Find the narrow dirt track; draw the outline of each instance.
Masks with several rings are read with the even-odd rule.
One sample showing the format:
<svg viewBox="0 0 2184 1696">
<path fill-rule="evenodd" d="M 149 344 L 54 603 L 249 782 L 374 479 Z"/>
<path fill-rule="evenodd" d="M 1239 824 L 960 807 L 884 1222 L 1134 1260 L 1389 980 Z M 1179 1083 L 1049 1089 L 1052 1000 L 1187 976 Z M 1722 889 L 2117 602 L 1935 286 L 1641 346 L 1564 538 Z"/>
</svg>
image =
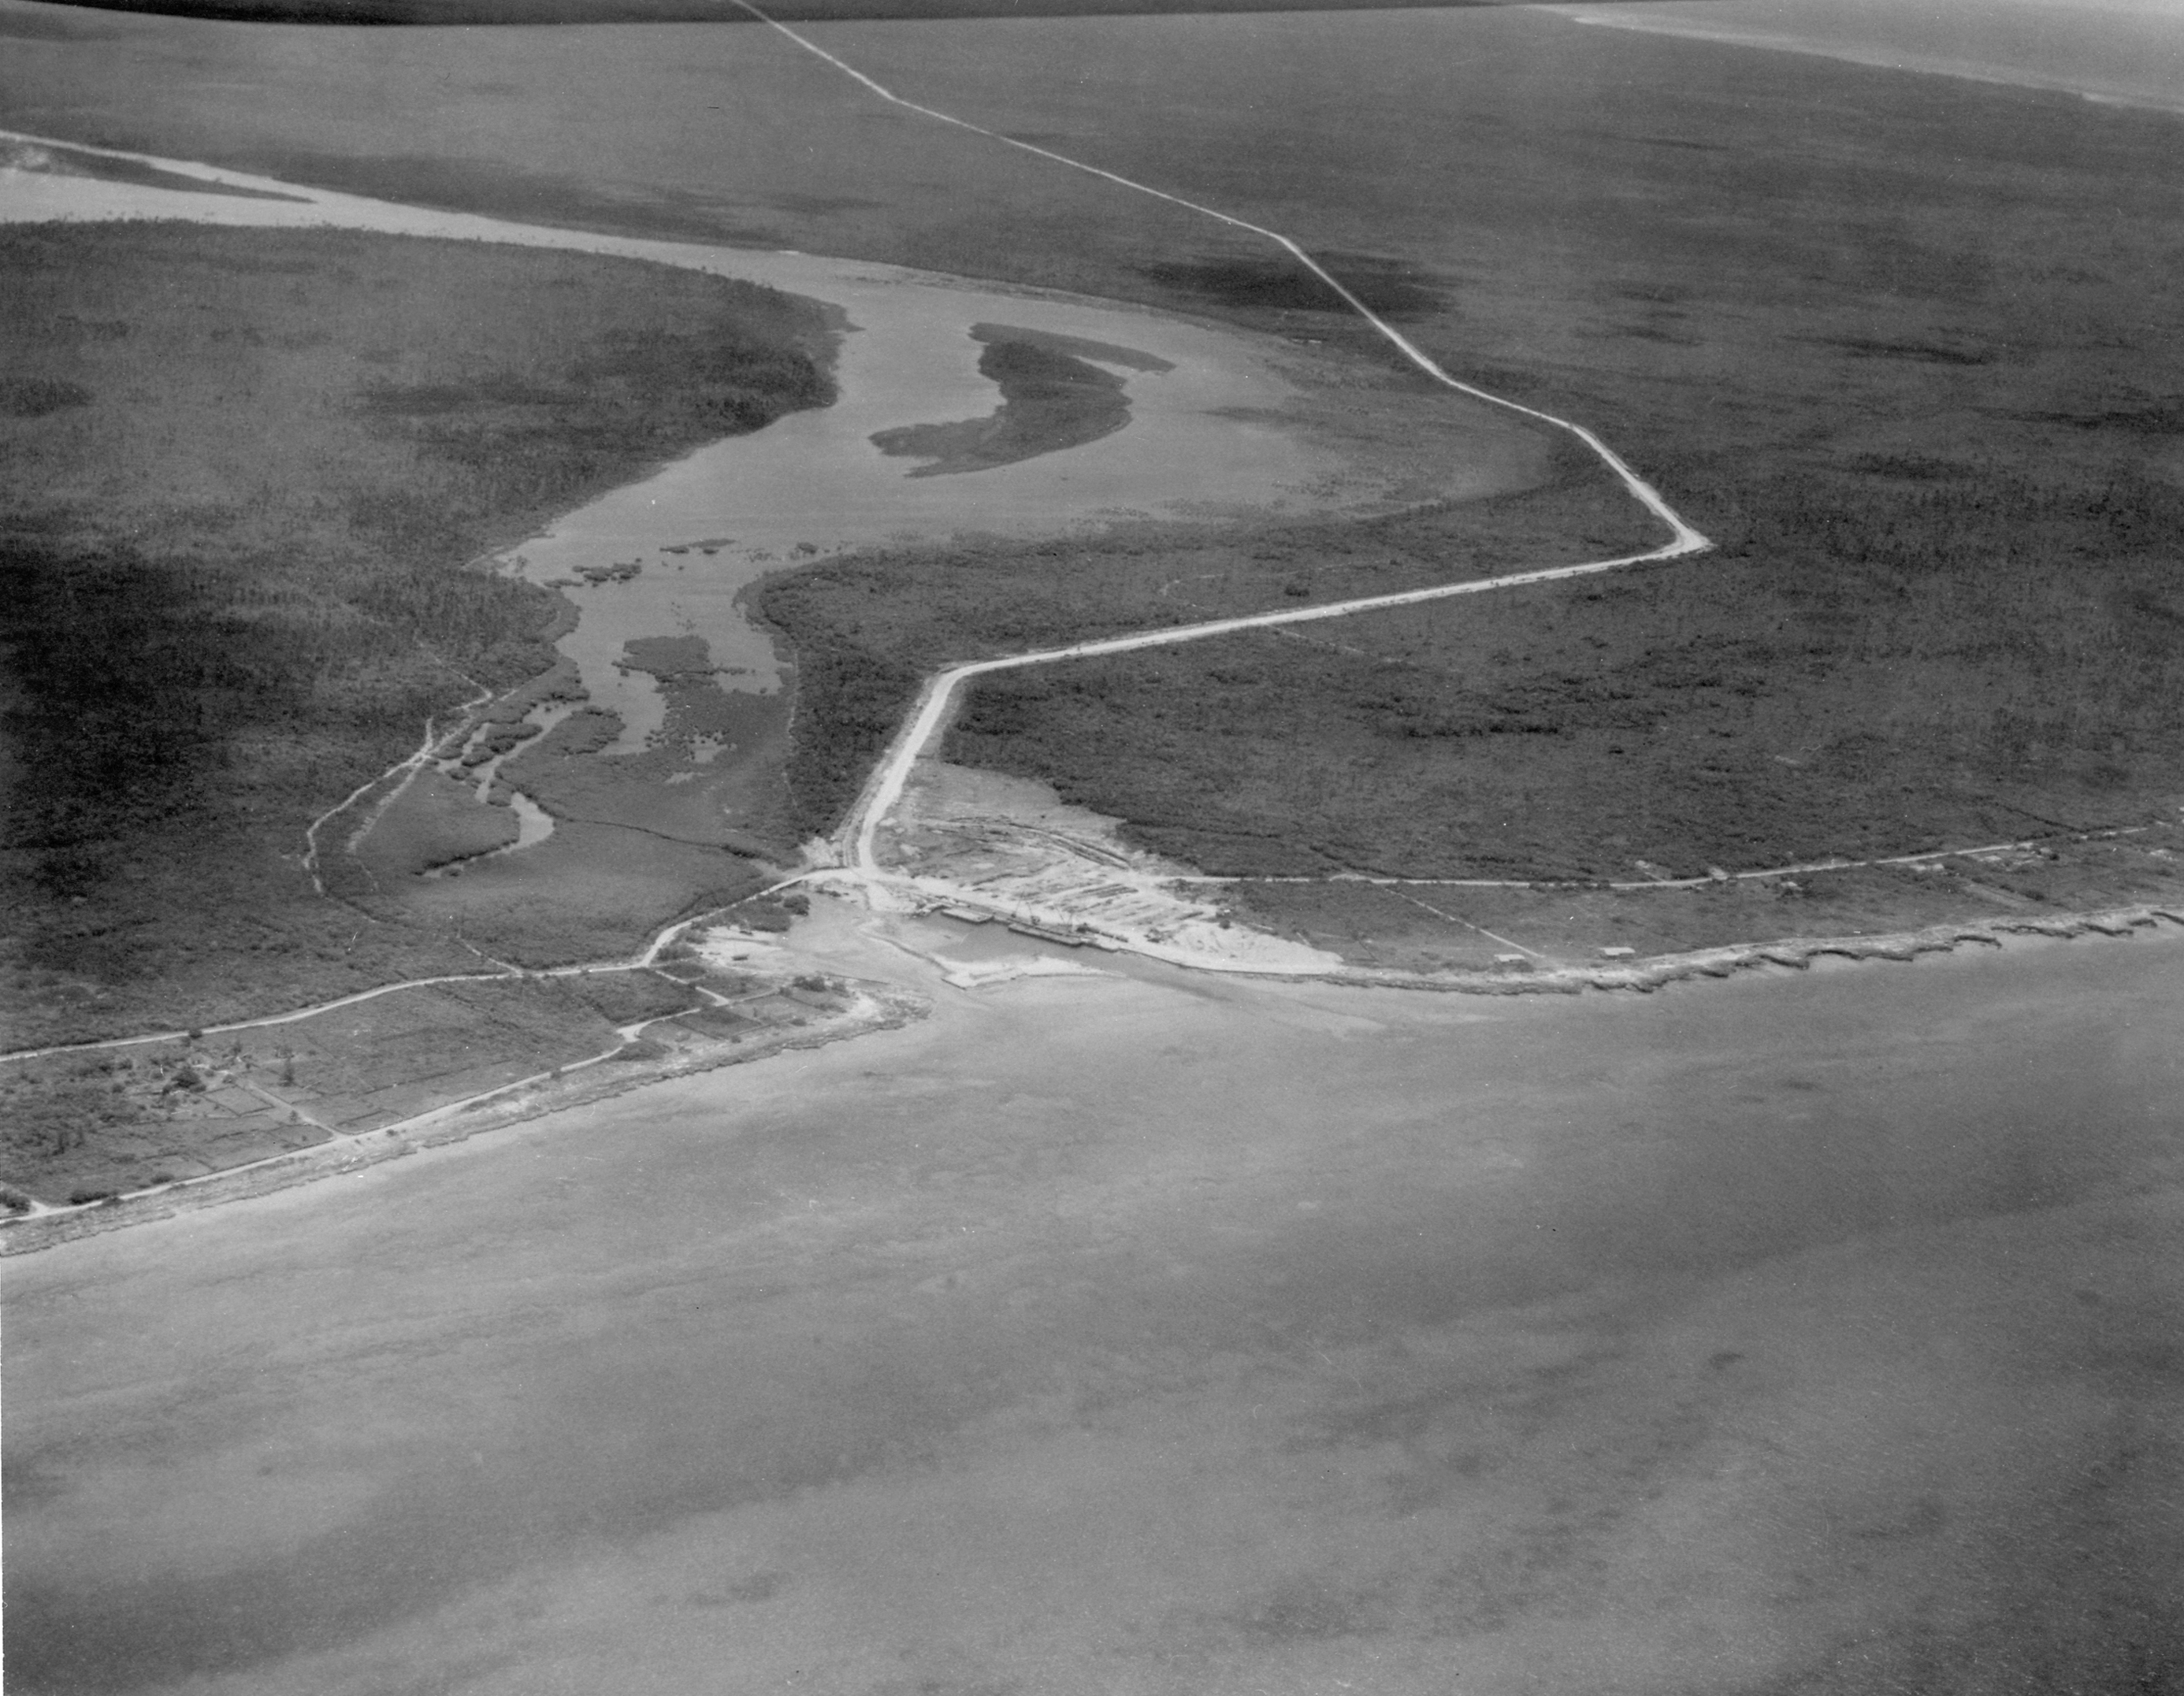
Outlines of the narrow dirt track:
<svg viewBox="0 0 2184 1696">
<path fill-rule="evenodd" d="M 957 689 L 965 680 L 985 673 L 1206 639 L 1245 631 L 1343 617 L 1479 592 L 1596 574 L 1705 552 L 1713 545 L 1597 435 L 1581 425 L 1459 381 L 1371 309 L 1292 237 L 1269 228 L 906 98 L 770 15 L 750 0 L 727 1 L 894 106 L 1271 241 L 1331 290 L 1407 360 L 1434 381 L 1454 392 L 1552 426 L 1576 438 L 1615 475 L 1629 494 L 1670 531 L 1670 539 L 1655 550 L 1617 558 L 1156 631 L 978 662 L 944 670 L 926 681 L 915 710 L 893 741 L 835 840 L 850 869 L 866 878 L 885 878 L 873 853 L 877 831 L 901 797 L 910 770 L 950 718 Z"/>
<path fill-rule="evenodd" d="M 1680 541 L 1646 553 L 1312 606 L 1175 626 L 967 664 L 937 673 L 926 681 L 915 709 L 895 737 L 836 838 L 848 865 L 866 876 L 883 876 L 872 855 L 876 831 L 900 797 L 911 770 L 950 716 L 956 692 L 965 680 L 988 673 L 1213 638 L 1251 630 L 1346 617 L 1492 591 L 1595 575 L 1699 551 L 1711 545 L 1702 537 L 1691 544 Z"/>
</svg>

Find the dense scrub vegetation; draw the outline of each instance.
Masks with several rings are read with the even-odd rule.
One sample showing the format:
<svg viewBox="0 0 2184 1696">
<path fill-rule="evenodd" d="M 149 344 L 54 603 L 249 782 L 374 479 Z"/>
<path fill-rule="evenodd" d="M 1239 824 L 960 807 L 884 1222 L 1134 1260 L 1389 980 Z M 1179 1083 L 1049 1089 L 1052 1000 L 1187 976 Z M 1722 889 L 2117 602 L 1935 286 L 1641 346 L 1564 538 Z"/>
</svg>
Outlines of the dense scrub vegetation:
<svg viewBox="0 0 2184 1696">
<path fill-rule="evenodd" d="M 1691 481 L 1687 498 L 1723 544 L 1716 553 L 1581 584 L 1548 586 L 1201 643 L 990 675 L 970 689 L 946 752 L 959 762 L 1053 781 L 1067 800 L 1123 817 L 1140 842 L 1220 874 L 1287 876 L 1351 870 L 1408 876 L 1627 878 L 1641 861 L 1685 875 L 2137 823 L 2184 802 L 2184 490 L 2118 459 L 2105 470 L 2052 463 L 2043 475 L 1981 459 L 1919 459 L 1833 473 L 1795 466 Z M 1306 527 L 1230 543 L 1230 559 L 1190 536 L 837 562 L 769 584 L 766 607 L 799 641 L 800 708 L 793 787 L 815 830 L 844 811 L 927 673 L 948 662 L 1223 613 L 1473 575 L 1457 553 L 1418 545 L 1423 534 L 1461 535 L 1462 509 L 1368 525 Z M 1546 509 L 1546 494 L 1485 504 L 1487 512 Z M 1607 551 L 1563 531 L 1565 559 Z"/>
<path fill-rule="evenodd" d="M 1458 716 L 1528 722 L 1547 691 L 1566 731 L 1431 738 L 1443 777 L 1500 794 L 1473 755 L 1523 749 L 1533 809 L 1560 783 L 1616 807 L 1644 787 L 1548 759 L 1612 727 L 1576 728 L 1603 687 L 1677 709 L 1760 699 L 1702 680 L 1763 682 L 1769 712 L 1808 713 L 1859 756 L 1866 824 L 1825 819 L 1858 840 L 1914 839 L 1947 742 L 1951 770 L 2002 770 L 1984 750 L 2023 749 L 2009 802 L 2060 819 L 2158 804 L 2159 657 L 2127 644 L 2161 630 L 2175 549 L 2157 539 L 2183 470 L 2174 232 L 2184 214 L 2184 131 L 2170 115 L 1818 59 L 1592 29 L 1518 10 L 1344 19 L 1340 28 L 1162 30 L 1157 53 L 1144 32 L 1055 24 L 983 32 L 974 55 L 949 31 L 859 31 L 850 57 L 907 95 L 1010 134 L 1065 136 L 1072 155 L 1295 236 L 1455 373 L 1597 428 L 1730 550 L 1648 576 L 1646 628 L 1668 650 L 1641 665 L 1619 629 L 1591 632 L 1611 648 L 1565 656 L 1552 619 L 1567 598 L 1528 598 L 1537 626 L 1495 638 Z M 769 242 L 1179 307 L 1284 336 L 1380 348 L 1373 332 L 1257 237 L 891 109 L 760 31 L 628 47 L 611 64 L 544 33 L 518 64 L 486 34 L 376 71 L 371 106 L 430 122 L 448 67 L 515 81 L 501 127 L 453 151 L 388 153 L 359 108 L 353 57 L 254 71 L 267 95 L 248 138 L 210 122 L 200 87 L 242 47 L 75 14 L 70 27 L 140 67 L 186 67 L 119 110 L 109 65 L 57 49 L 0 74 L 61 131 L 198 154 L 224 134 L 226 162 L 402 199 L 654 233 Z M 1161 585 L 1202 570 L 1198 537 L 1135 535 L 1147 584 L 1123 591 L 1114 561 L 1068 548 L 833 564 L 765 598 L 800 650 L 796 788 L 808 829 L 837 818 L 922 670 L 964 653 L 1194 615 L 1159 603 Z M 1238 542 L 1259 593 L 1334 575 L 1339 545 L 1312 528 Z M 1736 765 L 1754 807 L 1789 827 L 1783 798 L 1755 784 L 1805 757 L 1717 716 L 1704 768 Z M 557 125 L 556 83 L 583 73 L 628 114 L 611 134 Z M 804 119 L 785 146 L 769 114 L 791 78 Z M 628 96 L 687 75 L 705 98 L 648 104 Z M 1631 667 L 1609 686 L 1587 669 L 1611 649 Z M 1294 543 L 1279 577 L 1250 553 Z M 1225 606 L 1219 582 L 1167 598 Z M 1447 610 L 1447 620 L 1488 617 L 1483 598 Z M 1358 90 L 1373 90 L 1374 122 L 1357 122 Z"/>
<path fill-rule="evenodd" d="M 2184 799 L 2184 587 L 2172 550 L 2184 527 L 2184 490 L 2137 480 L 2089 489 L 1966 475 L 1893 492 L 1795 479 L 1723 553 L 1584 586 L 1561 586 L 993 676 L 976 687 L 950 745 L 955 759 L 1055 781 L 1067 799 L 1125 817 L 1139 841 L 1214 871 L 1249 876 L 1356 871 L 1405 876 L 1631 878 L 1644 863 L 1684 876 L 1837 855 L 1860 858 L 2142 822 Z"/>
<path fill-rule="evenodd" d="M 1199 58 L 1150 72 L 1163 93 L 1193 87 L 1188 117 L 1150 122 L 1159 96 L 1107 77 L 1067 84 L 1010 59 L 1084 157 L 1301 236 L 1453 372 L 1599 429 L 1724 547 L 1625 580 L 984 679 L 965 708 L 956 756 L 1056 781 L 1068 797 L 1130 818 L 1144 839 L 1215 869 L 1622 876 L 1638 858 L 1691 871 L 2147 818 L 2184 798 L 2178 626 L 2184 485 L 2173 263 L 2184 136 L 2171 118 L 1810 60 L 1467 19 L 1463 63 L 1393 58 L 1408 25 L 1321 36 L 1278 126 L 1243 97 L 1274 72 L 1240 36 L 1233 65 Z M 934 655 L 873 583 L 845 592 L 827 614 L 802 609 L 813 642 L 869 654 L 854 688 L 827 693 L 844 661 L 807 651 L 819 687 L 802 719 L 805 792 L 837 806 L 855 792 L 886 665 Z M 1273 332 L 1366 345 L 1371 332 L 1277 253 L 1239 254 L 1212 231 L 1119 286 Z M 1033 97 L 1022 82 L 974 78 L 910 40 L 887 69 L 910 93 L 1006 129 Z M 1333 147 L 1343 90 L 1370 82 L 1388 126 Z M 1075 557 L 1044 589 L 1026 573 L 1014 605 L 1056 609 L 1087 598 Z M 1089 274 L 1126 250 L 1089 221 L 1069 248 Z M 967 229 L 950 264 L 979 270 Z M 1300 531 L 1306 561 L 1328 543 Z"/>
<path fill-rule="evenodd" d="M 426 715 L 543 670 L 563 604 L 548 592 L 465 563 L 680 450 L 826 400 L 828 328 L 815 308 L 754 286 L 631 261 L 345 233 L 232 231 L 143 224 L 0 230 L 0 277 L 11 306 L 0 333 L 0 626 L 7 690 L 0 703 L 0 776 L 7 786 L 0 876 L 11 910 L 8 994 L 15 1030 L 90 1034 L 163 1006 L 176 1021 L 276 1004 L 326 986 L 470 956 L 448 942 L 316 899 L 298 863 L 307 821 L 415 743 Z"/>
<path fill-rule="evenodd" d="M 822 833 L 840 818 L 927 673 L 950 662 L 1060 645 L 1110 634 L 1383 592 L 1652 545 L 1661 531 L 1604 475 L 1571 455 L 1555 481 L 1540 489 L 1368 520 L 1323 520 L 1276 526 L 1125 525 L 1096 537 L 957 542 L 944 548 L 875 550 L 766 579 L 758 607 L 796 645 L 798 703 L 789 781 L 802 831 Z"/>
</svg>

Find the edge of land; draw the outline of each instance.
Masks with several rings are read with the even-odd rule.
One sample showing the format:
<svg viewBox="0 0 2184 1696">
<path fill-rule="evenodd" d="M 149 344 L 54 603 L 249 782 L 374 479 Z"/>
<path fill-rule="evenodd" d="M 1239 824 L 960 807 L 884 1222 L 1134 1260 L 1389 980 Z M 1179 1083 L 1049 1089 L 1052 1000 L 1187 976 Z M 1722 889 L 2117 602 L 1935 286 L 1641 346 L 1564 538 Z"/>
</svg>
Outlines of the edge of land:
<svg viewBox="0 0 2184 1696">
<path fill-rule="evenodd" d="M 22 1252 L 80 1235 L 311 1180 L 637 1087 L 645 1082 L 902 1022 L 923 1004 L 898 996 L 876 1004 L 879 1011 L 843 1015 L 821 1032 L 772 1039 L 728 1053 L 693 1048 L 674 1056 L 644 1056 L 608 1069 L 605 1054 L 590 1056 L 582 1077 L 535 1079 L 430 1108 L 382 1129 L 332 1142 L 93 1202 L 40 1210 L 1 1225 L 0 1253 Z M 1902 960 L 1970 945 L 2003 945 L 2012 937 L 2126 936 L 2164 924 L 2184 924 L 2184 910 L 2164 902 L 2103 905 L 1851 934 L 1797 934 L 1766 940 L 1669 948 L 1641 959 L 1596 963 L 1549 959 L 1538 954 L 1497 956 L 1490 970 L 1444 965 L 1426 970 L 1377 963 L 1256 973 L 1248 964 L 1226 965 L 1223 970 L 1274 979 L 1475 993 L 1575 993 L 1588 988 L 1645 991 L 1701 977 L 1723 978 L 1767 965 L 1800 969 L 1825 956 Z M 1055 941 L 1128 949 L 1131 942 L 1082 929 L 1072 935 L 1022 926 Z M 1300 587 L 1279 585 L 1284 595 L 1318 601 L 1326 591 L 1307 581 Z M 1278 560 L 1257 560 L 1245 578 L 1279 576 L 1263 570 Z M 1544 881 L 1509 887 L 1548 891 L 1569 887 Z M 903 655 L 921 670 L 931 654 Z M 1199 963 L 1138 948 L 1184 966 Z M 1383 523 L 1418 520 L 1416 512 Z M 1239 913 L 1263 924 L 1245 904 Z"/>
<path fill-rule="evenodd" d="M 445 1104 L 363 1136 L 81 1204 L 53 1206 L 0 1219 L 0 1259 L 40 1252 L 66 1243 L 335 1177 L 605 1099 L 652 1084 L 906 1026 L 928 1015 L 929 999 L 900 987 L 857 980 L 855 1003 L 833 1020 L 749 1046 L 712 1043 L 667 1057 L 528 1083 L 488 1101 Z M 1306 974 L 1240 972 L 1262 981 L 1491 995 L 1579 994 L 1589 990 L 1648 993 L 1680 983 L 1727 979 L 1769 967 L 1802 970 L 1824 959 L 1906 963 L 1971 947 L 2002 948 L 2028 940 L 2123 939 L 2184 924 L 2184 903 L 1940 925 L 1886 935 L 1805 937 L 1693 950 L 1624 965 L 1568 965 L 1536 972 L 1423 974 L 1354 969 Z"/>
<path fill-rule="evenodd" d="M 850 1004 L 820 1023 L 775 1031 L 749 1043 L 716 1037 L 648 1056 L 632 1042 L 624 1050 L 471 1099 L 437 1105 L 391 1126 L 204 1174 L 75 1204 L 45 1205 L 0 1220 L 0 1258 L 36 1252 L 80 1238 L 159 1221 L 353 1172 L 664 1082 L 907 1025 L 927 1015 L 930 1004 L 924 997 L 894 986 L 853 979 Z"/>
<path fill-rule="evenodd" d="M 1436 990 L 1490 995 L 1578 993 L 1587 989 L 1645 993 L 1702 978 L 1721 979 L 1769 965 L 1802 970 L 1828 956 L 1849 960 L 1908 962 L 1927 954 L 1953 952 L 1969 944 L 2002 947 L 2014 938 L 2070 939 L 2093 936 L 2125 937 L 2167 924 L 2184 927 L 2184 904 L 1937 925 L 1888 934 L 1785 937 L 1773 941 L 1701 948 L 1622 965 L 1558 965 L 1520 971 L 1416 973 L 1358 969 L 1326 974 L 1324 981 L 1364 986 Z"/>
</svg>

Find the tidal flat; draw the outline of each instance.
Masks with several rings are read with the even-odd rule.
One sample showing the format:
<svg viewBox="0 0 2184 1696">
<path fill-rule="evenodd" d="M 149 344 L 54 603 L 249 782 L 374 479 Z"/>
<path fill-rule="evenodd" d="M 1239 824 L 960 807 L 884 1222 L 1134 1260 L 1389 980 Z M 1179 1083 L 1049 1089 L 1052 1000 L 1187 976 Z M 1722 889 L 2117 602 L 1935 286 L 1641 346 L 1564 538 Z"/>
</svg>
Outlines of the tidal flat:
<svg viewBox="0 0 2184 1696">
<path fill-rule="evenodd" d="M 799 934 L 816 958 L 926 987 L 937 1010 L 920 1026 L 649 1090 L 358 1176 L 58 1248 L 10 1265 L 8 1671 L 25 1692 L 1301 1691 L 2164 1690 L 2181 1674 L 2179 1465 L 2183 944 L 2173 937 L 2048 944 L 1627 997 L 1512 1001 L 1206 981 L 1150 966 L 955 993 L 911 956 L 961 943 L 933 920 L 879 930 L 831 902 Z"/>
</svg>

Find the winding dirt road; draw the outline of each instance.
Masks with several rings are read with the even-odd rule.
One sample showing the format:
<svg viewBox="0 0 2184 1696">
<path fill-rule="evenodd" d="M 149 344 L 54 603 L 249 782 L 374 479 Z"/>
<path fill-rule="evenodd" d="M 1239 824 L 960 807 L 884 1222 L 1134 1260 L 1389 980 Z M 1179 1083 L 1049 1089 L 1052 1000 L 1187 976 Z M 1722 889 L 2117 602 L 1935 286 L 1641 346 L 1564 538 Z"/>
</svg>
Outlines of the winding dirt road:
<svg viewBox="0 0 2184 1696">
<path fill-rule="evenodd" d="M 887 876 L 874 858 L 875 833 L 900 798 L 909 773 L 951 715 L 957 689 L 965 680 L 988 673 L 1213 638 L 1246 631 L 1350 616 L 1492 591 L 1595 575 L 1702 550 L 1712 545 L 1692 531 L 1690 537 L 1646 553 L 1334 603 L 1170 627 L 962 664 L 928 678 L 911 715 L 896 735 L 836 838 L 845 861 L 853 870 L 869 878 Z"/>
<path fill-rule="evenodd" d="M 891 743 L 835 840 L 851 870 L 869 880 L 887 877 L 874 855 L 878 829 L 900 799 L 909 773 L 949 720 L 961 682 L 986 673 L 1202 640 L 1256 629 L 1345 617 L 1498 589 L 1564 580 L 1674 559 L 1708 550 L 1713 545 L 1597 435 L 1581 425 L 1457 380 L 1379 315 L 1289 235 L 908 99 L 744 0 L 729 2 L 887 102 L 907 111 L 1178 207 L 1273 242 L 1326 286 L 1417 369 L 1441 386 L 1568 433 L 1601 461 L 1635 500 L 1669 530 L 1670 539 L 1657 548 L 1635 554 L 1394 593 L 1174 627 L 978 662 L 948 670 L 927 681 L 913 713 Z"/>
</svg>

